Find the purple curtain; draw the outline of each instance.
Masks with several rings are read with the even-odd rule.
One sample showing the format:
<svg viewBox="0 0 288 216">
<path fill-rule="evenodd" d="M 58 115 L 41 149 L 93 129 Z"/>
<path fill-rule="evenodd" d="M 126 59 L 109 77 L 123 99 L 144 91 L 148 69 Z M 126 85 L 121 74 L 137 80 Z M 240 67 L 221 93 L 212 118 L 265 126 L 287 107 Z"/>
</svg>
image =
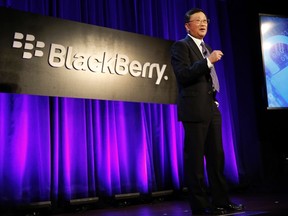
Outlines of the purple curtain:
<svg viewBox="0 0 288 216">
<path fill-rule="evenodd" d="M 139 192 L 143 194 L 169 189 L 180 190 L 184 187 L 182 162 L 183 140 L 183 133 L 181 124 L 177 120 L 176 105 L 82 99 L 0 93 L 0 203 L 15 202 L 25 203 L 52 200 L 56 202 L 60 200 L 69 200 L 79 198 L 109 196 L 116 194 Z M 224 20 L 227 33 L 224 43 L 221 39 L 220 27 L 223 23 L 219 21 L 217 9 L 225 13 L 226 9 L 216 0 L 197 1 L 171 0 L 104 0 L 100 1 L 88 0 L 26 0 L 20 1 L 14 0 L 0 1 L 0 6 L 8 7 L 29 12 L 132 32 L 172 40 L 176 40 L 185 36 L 184 21 L 184 13 L 190 8 L 195 6 L 203 8 L 212 20 L 206 41 L 213 47 L 224 50 L 225 59 L 217 68 L 221 85 L 221 93 L 219 97 L 223 119 L 223 134 L 226 156 L 226 163 L 225 172 L 229 181 L 234 184 L 239 184 L 238 169 L 240 163 L 235 148 L 237 142 L 232 109 L 236 102 L 231 100 L 234 90 L 234 78 L 231 74 L 233 68 L 229 35 L 228 21 Z"/>
</svg>

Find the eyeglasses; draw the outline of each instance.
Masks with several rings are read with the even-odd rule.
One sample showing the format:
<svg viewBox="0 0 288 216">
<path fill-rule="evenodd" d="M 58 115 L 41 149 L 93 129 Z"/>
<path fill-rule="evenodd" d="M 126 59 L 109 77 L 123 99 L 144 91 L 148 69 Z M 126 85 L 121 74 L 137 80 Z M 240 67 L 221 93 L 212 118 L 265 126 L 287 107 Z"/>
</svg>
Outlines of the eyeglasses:
<svg viewBox="0 0 288 216">
<path fill-rule="evenodd" d="M 210 23 L 210 19 L 206 19 L 202 20 L 198 19 L 196 20 L 192 20 L 187 22 L 189 23 L 190 22 L 194 22 L 198 25 L 200 25 L 202 23 L 206 25 Z"/>
</svg>

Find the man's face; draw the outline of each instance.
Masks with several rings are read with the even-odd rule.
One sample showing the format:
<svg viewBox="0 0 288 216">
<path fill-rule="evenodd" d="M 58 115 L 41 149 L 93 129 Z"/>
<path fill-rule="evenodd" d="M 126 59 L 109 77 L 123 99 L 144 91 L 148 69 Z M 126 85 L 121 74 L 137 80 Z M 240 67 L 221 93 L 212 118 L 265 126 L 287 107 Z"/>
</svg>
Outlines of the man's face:
<svg viewBox="0 0 288 216">
<path fill-rule="evenodd" d="M 208 26 L 208 21 L 206 15 L 202 12 L 198 12 L 190 16 L 190 21 L 185 24 L 186 31 L 191 35 L 196 38 L 201 39 L 203 39 L 205 36 L 207 32 Z"/>
</svg>

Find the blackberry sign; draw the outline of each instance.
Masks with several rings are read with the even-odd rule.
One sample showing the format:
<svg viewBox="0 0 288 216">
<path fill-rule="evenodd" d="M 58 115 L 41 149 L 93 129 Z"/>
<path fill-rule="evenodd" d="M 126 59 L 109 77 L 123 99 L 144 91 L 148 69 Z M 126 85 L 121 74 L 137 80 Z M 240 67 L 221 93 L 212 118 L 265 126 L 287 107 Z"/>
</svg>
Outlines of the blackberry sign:
<svg viewBox="0 0 288 216">
<path fill-rule="evenodd" d="M 12 93 L 81 98 L 145 102 L 170 104 L 175 103 L 177 94 L 176 81 L 170 63 L 170 49 L 172 41 L 165 40 L 128 32 L 45 16 L 0 7 L 0 21 L 1 25 L 0 32 L 0 91 Z"/>
</svg>

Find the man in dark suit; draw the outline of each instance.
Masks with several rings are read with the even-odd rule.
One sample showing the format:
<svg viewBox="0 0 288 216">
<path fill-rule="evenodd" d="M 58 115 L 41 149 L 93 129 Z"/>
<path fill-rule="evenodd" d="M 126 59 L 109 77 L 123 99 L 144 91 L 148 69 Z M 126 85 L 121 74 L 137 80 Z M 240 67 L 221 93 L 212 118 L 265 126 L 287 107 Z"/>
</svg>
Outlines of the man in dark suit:
<svg viewBox="0 0 288 216">
<path fill-rule="evenodd" d="M 243 205 L 232 203 L 229 198 L 228 191 L 225 178 L 223 173 L 224 169 L 224 154 L 222 140 L 222 125 L 221 114 L 218 108 L 219 104 L 217 100 L 216 95 L 219 90 L 219 84 L 217 78 L 214 79 L 215 73 L 214 64 L 222 58 L 223 54 L 221 50 L 212 50 L 203 40 L 207 32 L 209 20 L 203 10 L 197 8 L 188 11 L 185 15 L 185 27 L 188 34 L 185 38 L 175 42 L 172 47 L 171 52 L 171 62 L 177 81 L 179 93 L 177 103 L 178 115 L 178 119 L 182 122 L 185 134 L 184 141 L 184 166 L 185 178 L 189 193 L 189 201 L 193 214 L 224 214 L 233 211 L 243 211 Z M 204 157 L 206 162 L 208 181 L 211 197 L 208 196 L 207 187 L 205 183 L 204 168 Z"/>
</svg>

